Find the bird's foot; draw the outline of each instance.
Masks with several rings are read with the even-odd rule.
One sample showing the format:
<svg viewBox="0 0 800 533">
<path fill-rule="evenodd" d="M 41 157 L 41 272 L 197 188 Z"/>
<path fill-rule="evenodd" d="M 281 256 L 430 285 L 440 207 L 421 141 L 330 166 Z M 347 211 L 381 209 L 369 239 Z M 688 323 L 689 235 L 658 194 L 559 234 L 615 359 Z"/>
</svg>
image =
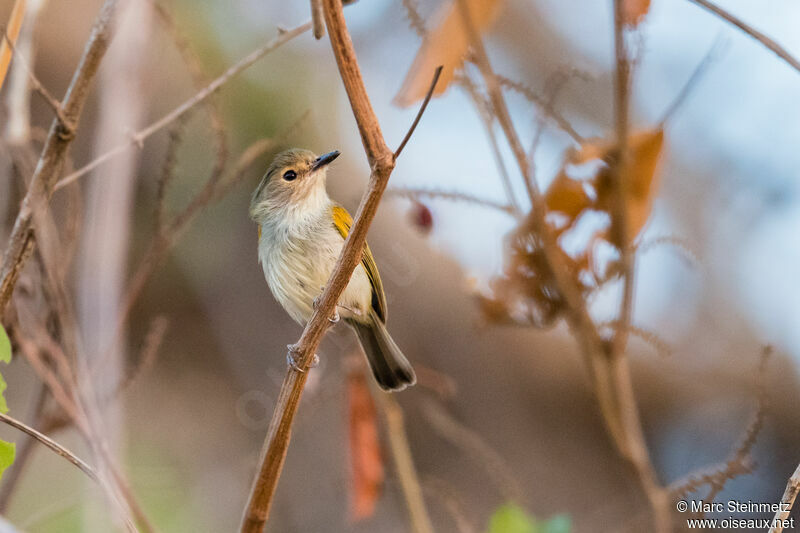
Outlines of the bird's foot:
<svg viewBox="0 0 800 533">
<path fill-rule="evenodd" d="M 299 352 L 298 348 L 296 344 L 291 344 L 286 346 L 288 350 L 286 357 L 287 364 L 296 371 L 300 373 L 304 373 L 307 371 L 299 363 L 301 362 L 298 360 Z M 313 368 L 319 366 L 319 358 L 317 354 L 314 354 L 311 366 Z"/>
<path fill-rule="evenodd" d="M 332 316 L 327 319 L 334 325 L 340 321 L 340 316 L 337 308 L 342 307 L 342 306 L 337 305 L 334 310 Z M 312 302 L 312 306 L 315 311 L 318 308 L 321 297 L 321 295 L 314 298 Z M 324 293 L 324 286 L 322 290 Z"/>
</svg>

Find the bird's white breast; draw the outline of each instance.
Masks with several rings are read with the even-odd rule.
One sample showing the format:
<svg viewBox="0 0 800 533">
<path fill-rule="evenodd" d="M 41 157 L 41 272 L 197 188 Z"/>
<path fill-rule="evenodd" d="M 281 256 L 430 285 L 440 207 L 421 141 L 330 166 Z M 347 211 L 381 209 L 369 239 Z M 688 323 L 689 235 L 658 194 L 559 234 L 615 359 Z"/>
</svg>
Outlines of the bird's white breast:
<svg viewBox="0 0 800 533">
<path fill-rule="evenodd" d="M 263 221 L 258 250 L 259 259 L 272 294 L 293 319 L 302 324 L 308 321 L 313 311 L 313 302 L 321 293 L 334 267 L 345 241 L 334 227 L 329 206 L 318 216 L 307 217 L 303 220 L 294 220 L 289 223 L 283 216 Z M 363 266 L 359 264 L 339 301 L 339 312 L 342 317 L 365 316 L 371 304 L 372 287 Z"/>
</svg>

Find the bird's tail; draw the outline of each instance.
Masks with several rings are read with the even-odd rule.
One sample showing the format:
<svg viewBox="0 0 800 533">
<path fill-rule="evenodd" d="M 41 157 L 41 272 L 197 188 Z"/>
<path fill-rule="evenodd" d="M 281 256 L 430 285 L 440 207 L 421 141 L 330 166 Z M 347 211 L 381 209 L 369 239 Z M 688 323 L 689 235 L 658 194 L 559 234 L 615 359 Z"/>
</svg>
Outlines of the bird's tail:
<svg viewBox="0 0 800 533">
<path fill-rule="evenodd" d="M 351 319 L 346 321 L 356 331 L 372 372 L 379 386 L 385 391 L 399 391 L 416 383 L 416 375 L 411 365 L 400 350 L 391 337 L 382 321 L 371 311 L 368 323 L 361 323 Z"/>
</svg>

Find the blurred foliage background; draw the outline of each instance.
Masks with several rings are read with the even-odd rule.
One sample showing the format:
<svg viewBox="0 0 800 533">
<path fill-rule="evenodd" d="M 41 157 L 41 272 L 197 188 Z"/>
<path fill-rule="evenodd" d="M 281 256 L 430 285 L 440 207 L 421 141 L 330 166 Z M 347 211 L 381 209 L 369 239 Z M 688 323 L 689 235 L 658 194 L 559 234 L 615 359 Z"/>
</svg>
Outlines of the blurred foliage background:
<svg viewBox="0 0 800 533">
<path fill-rule="evenodd" d="M 662 246 L 642 256 L 636 282 L 635 323 L 670 343 L 669 357 L 636 338 L 630 345 L 636 391 L 647 437 L 659 475 L 666 484 L 700 467 L 724 461 L 756 407 L 756 370 L 764 343 L 776 347 L 765 377 L 770 400 L 754 452 L 755 470 L 728 483 L 720 498 L 776 502 L 799 458 L 798 380 L 800 289 L 796 274 L 800 254 L 798 184 L 800 124 L 799 75 L 747 37 L 687 2 L 654 2 L 640 30 L 631 120 L 642 129 L 658 121 L 714 42 L 721 43 L 707 71 L 669 122 L 660 186 L 646 236 L 672 235 L 686 242 L 698 260 L 686 262 L 681 252 Z M 647 506 L 631 472 L 613 450 L 600 419 L 576 344 L 563 324 L 544 331 L 486 324 L 473 296 L 502 267 L 504 235 L 513 228 L 513 218 L 475 205 L 431 200 L 432 231 L 415 228 L 407 201 L 387 196 L 370 231 L 370 242 L 387 287 L 392 335 L 421 373 L 421 385 L 398 395 L 429 510 L 438 531 L 457 531 L 452 509 L 475 531 L 488 531 L 491 513 L 510 500 L 540 519 L 567 514 L 574 531 L 639 531 Z M 237 526 L 283 372 L 285 347 L 301 333 L 272 299 L 256 259 L 256 229 L 247 216 L 248 199 L 270 157 L 267 153 L 223 200 L 203 210 L 147 286 L 130 322 L 130 352 L 135 353 L 153 315 L 166 315 L 170 325 L 156 361 L 120 398 L 118 439 L 134 489 L 160 531 L 232 531 Z M 281 144 L 343 153 L 330 172 L 330 194 L 353 212 L 370 173 L 328 42 L 305 34 L 271 53 L 224 87 L 217 97 L 233 159 L 258 138 L 275 136 L 309 113 Z M 374 515 L 354 522 L 348 510 L 352 496 L 348 444 L 347 375 L 356 344 L 349 332 L 339 327 L 323 341 L 320 367 L 311 373 L 268 531 L 409 531 L 403 500 L 389 457 L 385 454 L 386 479 Z M 538 89 L 556 72 L 581 71 L 557 95 L 556 107 L 585 137 L 604 136 L 612 129 L 612 25 L 610 1 L 508 0 L 485 39 L 498 71 Z M 457 190 L 502 202 L 502 188 L 480 119 L 463 91 L 455 86 L 433 101 L 392 176 L 392 185 Z M 308 19 L 307 2 L 176 0 L 163 2 L 211 78 L 284 26 Z M 361 0 L 346 12 L 368 90 L 389 144 L 399 143 L 416 111 L 391 105 L 419 44 L 400 1 Z M 96 489 L 65 461 L 38 447 L 5 514 L 10 521 L 28 532 L 102 531 L 109 527 L 104 501 Z M 96 0 L 48 1 L 36 27 L 36 74 L 54 95 L 63 95 L 100 3 Z M 139 51 L 146 65 L 137 89 L 144 102 L 145 125 L 197 92 L 169 37 L 153 21 L 147 45 Z M 128 262 L 133 265 L 150 242 L 156 179 L 163 165 L 168 135 L 162 130 L 136 151 L 136 177 Z M 166 205 L 175 211 L 200 185 L 214 163 L 213 138 L 203 111 L 190 118 Z M 724 4 L 792 50 L 800 50 L 800 36 L 794 27 L 800 8 L 789 0 L 775 0 L 765 7 L 732 0 Z M 24 419 L 36 389 L 36 378 L 20 357 L 5 373 L 11 412 Z M 546 129 L 535 160 L 543 188 L 553 178 L 571 141 L 562 132 Z M 91 159 L 99 103 L 92 96 L 70 154 L 78 167 Z M 537 115 L 527 101 L 511 95 L 512 114 L 525 140 L 533 135 Z M 52 117 L 47 105 L 33 97 L 33 124 L 46 128 Z M 88 456 L 84 442 L 67 429 L 55 437 L 80 455 Z M 435 415 L 442 410 L 468 432 L 455 433 Z M 15 207 L 3 205 L 2 236 L 7 236 Z M 80 181 L 111 179 L 102 166 Z M 0 20 L 7 20 L 12 1 L 0 2 Z M 421 4 L 425 17 L 436 11 L 438 0 Z M 13 440 L 20 435 L 3 426 L 2 437 Z M 615 292 L 599 296 L 612 309 Z M 64 200 L 60 191 L 54 198 L 56 213 Z"/>
</svg>

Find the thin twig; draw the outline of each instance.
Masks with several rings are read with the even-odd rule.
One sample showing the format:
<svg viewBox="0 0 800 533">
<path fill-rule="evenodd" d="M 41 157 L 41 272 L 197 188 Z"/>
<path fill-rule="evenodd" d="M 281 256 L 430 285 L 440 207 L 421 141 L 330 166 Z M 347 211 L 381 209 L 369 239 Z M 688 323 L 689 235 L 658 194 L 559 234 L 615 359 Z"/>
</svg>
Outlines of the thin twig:
<svg viewBox="0 0 800 533">
<path fill-rule="evenodd" d="M 428 475 L 423 481 L 423 487 L 429 494 L 433 494 L 435 498 L 440 500 L 442 504 L 452 518 L 459 533 L 476 533 L 478 529 L 467 515 L 466 505 L 461 500 L 458 496 L 456 490 L 443 480 Z"/>
<path fill-rule="evenodd" d="M 132 135 L 130 141 L 121 143 L 74 172 L 66 176 L 56 184 L 55 189 L 60 189 L 79 179 L 86 174 L 106 161 L 135 146 L 139 146 L 149 137 L 174 121 L 213 94 L 234 77 L 249 67 L 265 55 L 311 28 L 311 21 L 292 28 L 279 31 L 278 35 L 234 64 L 202 90 L 153 123 Z"/>
<path fill-rule="evenodd" d="M 27 434 L 41 443 L 58 455 L 66 459 L 85 473 L 88 477 L 94 481 L 99 481 L 99 477 L 93 468 L 70 451 L 50 438 L 24 423 L 8 415 L 0 413 L 0 421 L 1 421 Z"/>
<path fill-rule="evenodd" d="M 4 515 L 7 514 L 8 507 L 11 500 L 16 491 L 17 484 L 31 459 L 35 440 L 28 436 L 22 442 L 18 442 L 14 463 L 9 471 L 5 472 L 2 479 L 3 483 L 0 489 L 0 514 Z M 43 412 L 48 396 L 48 390 L 44 382 L 36 384 L 38 388 L 33 399 L 33 412 L 30 418 L 34 426 L 39 426 L 43 417 Z"/>
<path fill-rule="evenodd" d="M 159 315 L 152 320 L 135 364 L 127 373 L 116 389 L 117 394 L 127 389 L 140 376 L 152 367 L 157 357 L 165 336 L 169 323 L 168 319 L 164 316 Z"/>
<path fill-rule="evenodd" d="M 26 73 L 33 89 L 48 105 L 53 111 L 64 127 L 69 132 L 74 131 L 74 126 L 66 116 L 62 105 L 46 88 L 41 82 L 29 66 L 25 58 L 18 53 L 8 34 L 4 32 L 5 38 L 3 42 L 8 44 L 15 56 L 15 61 Z"/>
<path fill-rule="evenodd" d="M 580 145 L 584 142 L 584 138 L 575 129 L 566 118 L 556 111 L 552 103 L 549 99 L 538 94 L 531 88 L 522 83 L 501 75 L 497 75 L 497 80 L 501 85 L 522 95 L 530 102 L 536 105 L 544 115 L 553 120 L 559 128 L 570 136 L 574 142 Z"/>
<path fill-rule="evenodd" d="M 764 424 L 768 400 L 768 393 L 766 375 L 768 364 L 773 350 L 768 344 L 762 350 L 756 373 L 757 404 L 756 409 L 742 435 L 723 464 L 693 472 L 669 485 L 668 490 L 673 499 L 683 498 L 687 495 L 705 486 L 709 486 L 709 491 L 704 501 L 712 502 L 723 489 L 727 482 L 744 474 L 750 473 L 754 466 L 751 456 L 752 449 Z"/>
<path fill-rule="evenodd" d="M 385 419 L 390 451 L 408 511 L 411 524 L 411 530 L 415 533 L 433 533 L 434 530 L 424 500 L 422 490 L 413 459 L 405 427 L 403 410 L 399 404 L 391 395 L 380 390 L 372 383 L 371 390 L 377 404 L 383 413 Z"/>
<path fill-rule="evenodd" d="M 688 0 L 707 10 L 740 29 L 770 50 L 800 73 L 800 61 L 792 55 L 780 45 L 770 38 L 727 11 L 708 0 Z"/>
<path fill-rule="evenodd" d="M 619 317 L 617 321 L 618 327 L 612 342 L 612 354 L 622 356 L 626 343 L 628 329 L 632 315 L 633 284 L 634 280 L 633 264 L 634 256 L 628 244 L 628 226 L 626 200 L 628 195 L 629 179 L 627 174 L 629 163 L 628 143 L 629 97 L 631 66 L 625 41 L 624 16 L 625 7 L 622 0 L 614 0 L 614 44 L 616 61 L 615 82 L 616 151 L 616 160 L 611 171 L 614 183 L 613 208 L 611 214 L 611 228 L 612 240 L 616 245 L 621 257 L 620 260 L 624 282 L 623 295 Z"/>
<path fill-rule="evenodd" d="M 663 128 L 665 124 L 683 104 L 701 79 L 707 72 L 712 63 L 717 60 L 723 46 L 723 41 L 719 36 L 695 68 L 690 76 L 677 95 L 664 112 L 661 119 L 658 122 L 660 128 Z"/>
<path fill-rule="evenodd" d="M 387 146 L 365 88 L 352 41 L 346 26 L 341 0 L 324 0 L 323 5 L 327 29 L 342 81 L 346 89 L 371 171 L 369 183 L 355 217 L 354 223 L 344 245 L 340 256 L 316 307 L 299 340 L 293 347 L 299 370 L 289 367 L 283 381 L 261 455 L 259 470 L 254 480 L 241 525 L 242 533 L 260 533 L 268 518 L 273 497 L 288 449 L 292 427 L 314 355 L 325 332 L 330 325 L 329 319 L 339 298 L 361 258 L 367 232 L 395 164 L 394 154 Z"/>
<path fill-rule="evenodd" d="M 394 159 L 396 160 L 410 139 L 414 132 L 425 110 L 429 103 L 433 93 L 433 91 L 440 77 L 443 67 L 441 64 L 435 70 L 430 86 L 430 87 L 416 116 L 405 136 L 394 153 Z"/>
<path fill-rule="evenodd" d="M 419 198 L 440 199 L 452 201 L 468 203 L 487 208 L 496 210 L 516 217 L 516 211 L 512 206 L 498 202 L 491 201 L 483 198 L 460 192 L 446 191 L 434 189 L 428 189 L 405 187 L 392 187 L 386 190 L 385 195 L 406 198 L 412 200 L 419 200 Z"/>
<path fill-rule="evenodd" d="M 472 100 L 475 107 L 482 122 L 491 147 L 494 160 L 498 170 L 499 176 L 509 203 L 513 208 L 515 216 L 521 217 L 521 210 L 513 188 L 503 155 L 501 152 L 494 127 L 494 117 L 490 109 L 491 105 L 481 93 L 476 85 L 465 71 L 461 73 L 457 73 L 454 79 L 456 83 L 463 87 Z"/>
<path fill-rule="evenodd" d="M 616 64 L 615 83 L 616 160 L 612 170 L 614 192 L 612 200 L 611 221 L 611 234 L 620 254 L 620 261 L 623 278 L 623 292 L 617 324 L 611 343 L 610 357 L 603 363 L 607 363 L 619 421 L 622 431 L 622 441 L 618 443 L 619 451 L 631 462 L 650 505 L 653 514 L 654 530 L 660 533 L 666 533 L 671 530 L 671 517 L 668 505 L 668 492 L 661 486 L 649 455 L 633 387 L 629 360 L 625 353 L 633 312 L 633 294 L 635 282 L 635 256 L 628 244 L 629 222 L 626 202 L 629 185 L 628 169 L 630 165 L 628 149 L 631 65 L 625 40 L 624 5 L 623 0 L 614 0 L 614 44 Z"/>
<path fill-rule="evenodd" d="M 784 521 L 787 521 L 795 501 L 800 491 L 800 464 L 788 480 L 786 488 L 780 503 L 780 508 L 776 513 L 774 518 L 772 527 L 770 528 L 769 533 L 781 533 L 784 528 Z"/>
<path fill-rule="evenodd" d="M 433 429 L 441 436 L 473 457 L 476 463 L 482 467 L 503 498 L 508 501 L 523 502 L 523 488 L 514 475 L 510 467 L 500 454 L 489 445 L 479 434 L 456 419 L 439 404 L 433 401 L 429 401 L 424 405 L 423 414 Z"/>
</svg>

